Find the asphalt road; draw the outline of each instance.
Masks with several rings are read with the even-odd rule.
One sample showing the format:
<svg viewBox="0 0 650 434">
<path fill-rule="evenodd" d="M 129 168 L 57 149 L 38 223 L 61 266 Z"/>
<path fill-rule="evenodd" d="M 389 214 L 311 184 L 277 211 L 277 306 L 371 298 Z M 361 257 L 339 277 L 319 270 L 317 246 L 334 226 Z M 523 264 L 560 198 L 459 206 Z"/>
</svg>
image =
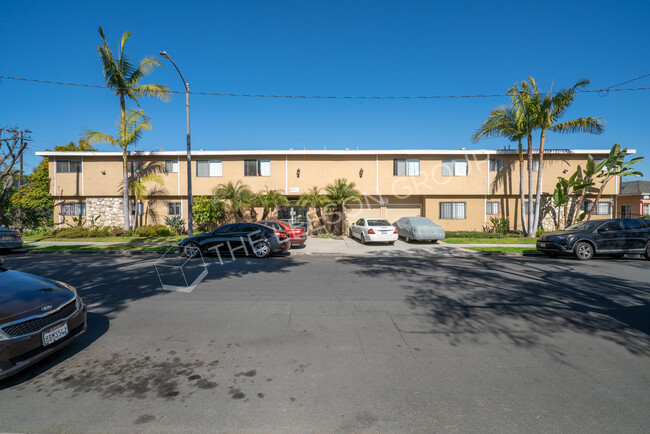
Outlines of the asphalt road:
<svg viewBox="0 0 650 434">
<path fill-rule="evenodd" d="M 168 266 L 159 276 L 154 265 L 156 255 L 51 254 L 7 257 L 6 267 L 59 279 L 77 286 L 89 307 L 89 331 L 66 350 L 27 371 L 0 384 L 0 431 L 22 432 L 161 431 L 212 432 L 217 431 L 472 432 L 650 432 L 650 262 L 638 259 L 577 261 L 569 259 L 481 256 L 346 257 L 307 255 L 260 260 L 240 259 L 220 265 L 215 257 L 206 259 L 208 274 L 190 293 L 162 291 L 160 282 L 181 287 L 184 280 L 192 281 L 202 269 L 198 260 L 190 261 L 182 270 Z M 165 265 L 180 265 L 173 257 Z"/>
</svg>

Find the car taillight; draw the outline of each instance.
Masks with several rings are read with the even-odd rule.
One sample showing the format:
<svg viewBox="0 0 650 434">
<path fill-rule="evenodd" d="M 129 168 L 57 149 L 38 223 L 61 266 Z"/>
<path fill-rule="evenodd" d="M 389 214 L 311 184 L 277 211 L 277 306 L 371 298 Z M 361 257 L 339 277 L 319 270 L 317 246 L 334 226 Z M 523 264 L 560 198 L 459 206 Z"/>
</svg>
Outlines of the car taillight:
<svg viewBox="0 0 650 434">
<path fill-rule="evenodd" d="M 286 239 L 287 238 L 287 234 L 282 232 L 276 232 L 276 234 L 280 240 Z"/>
<path fill-rule="evenodd" d="M 368 230 L 368 234 L 375 234 L 375 232 L 372 228 Z"/>
<path fill-rule="evenodd" d="M 18 233 L 14 236 L 18 239 L 22 238 L 23 234 L 22 233 Z"/>
<path fill-rule="evenodd" d="M 395 228 L 393 234 L 398 234 L 397 228 L 396 230 Z"/>
</svg>

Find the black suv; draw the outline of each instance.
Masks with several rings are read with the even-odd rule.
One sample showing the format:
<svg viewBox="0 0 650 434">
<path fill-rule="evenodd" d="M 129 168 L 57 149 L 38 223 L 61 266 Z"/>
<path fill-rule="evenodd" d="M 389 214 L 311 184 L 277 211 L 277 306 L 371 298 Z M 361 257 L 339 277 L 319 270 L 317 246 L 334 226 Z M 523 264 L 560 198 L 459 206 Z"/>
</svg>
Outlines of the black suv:
<svg viewBox="0 0 650 434">
<path fill-rule="evenodd" d="M 650 260 L 650 220 L 638 219 L 610 219 L 585 222 L 568 227 L 564 230 L 546 233 L 539 237 L 536 244 L 537 249 L 549 256 L 556 256 L 560 254 L 571 254 L 580 260 L 589 260 L 596 254 L 608 255 L 620 259 L 625 253 L 636 254 L 644 254 L 646 259 Z"/>
</svg>

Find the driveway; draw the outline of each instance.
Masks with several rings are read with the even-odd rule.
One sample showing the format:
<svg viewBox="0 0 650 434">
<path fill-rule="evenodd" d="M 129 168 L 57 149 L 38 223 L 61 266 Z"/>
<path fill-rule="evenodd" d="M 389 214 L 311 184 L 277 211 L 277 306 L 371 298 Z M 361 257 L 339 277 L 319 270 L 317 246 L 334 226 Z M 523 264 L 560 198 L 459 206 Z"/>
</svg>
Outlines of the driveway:
<svg viewBox="0 0 650 434">
<path fill-rule="evenodd" d="M 278 257 L 265 260 L 239 259 L 219 265 L 216 258 L 206 258 L 208 276 L 190 293 L 162 291 L 154 265 L 157 255 L 117 256 L 97 253 L 90 255 L 14 255 L 7 258 L 7 266 L 69 282 L 77 287 L 89 306 L 89 332 L 59 355 L 0 385 L 0 430 L 18 432 L 248 431 L 437 432 L 646 432 L 650 424 L 650 323 L 650 273 L 645 260 L 594 260 L 589 263 L 560 259 L 480 256 L 381 257 L 316 255 Z M 188 275 L 200 260 L 189 262 Z"/>
</svg>

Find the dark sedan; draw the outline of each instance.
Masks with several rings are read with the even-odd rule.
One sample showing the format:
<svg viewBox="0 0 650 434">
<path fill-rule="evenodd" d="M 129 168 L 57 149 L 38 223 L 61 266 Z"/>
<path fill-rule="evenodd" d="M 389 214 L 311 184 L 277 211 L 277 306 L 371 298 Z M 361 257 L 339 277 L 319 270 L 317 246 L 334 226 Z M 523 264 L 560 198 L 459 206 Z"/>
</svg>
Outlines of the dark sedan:
<svg viewBox="0 0 650 434">
<path fill-rule="evenodd" d="M 86 307 L 74 288 L 67 284 L 20 272 L 9 270 L 0 266 L 0 379 L 8 377 L 67 345 L 80 336 L 86 329 Z M 0 265 L 4 262 L 0 258 Z"/>
<path fill-rule="evenodd" d="M 6 250 L 19 249 L 23 247 L 22 234 L 17 231 L 1 227 L 0 228 L 0 250 Z"/>
<path fill-rule="evenodd" d="M 650 221 L 642 219 L 610 219 L 585 222 L 568 227 L 564 230 L 546 233 L 539 237 L 536 244 L 538 250 L 550 256 L 556 256 L 562 254 L 572 255 L 581 260 L 589 260 L 595 255 L 606 255 L 619 258 L 627 254 L 644 254 L 646 258 L 650 260 Z"/>
<path fill-rule="evenodd" d="M 282 253 L 290 247 L 288 236 L 285 232 L 277 231 L 267 226 L 254 223 L 232 223 L 220 227 L 212 232 L 186 238 L 179 243 L 179 251 L 187 257 L 197 257 L 199 253 L 203 255 L 213 253 L 233 255 L 252 255 L 259 258 L 265 258 L 274 253 Z"/>
</svg>

